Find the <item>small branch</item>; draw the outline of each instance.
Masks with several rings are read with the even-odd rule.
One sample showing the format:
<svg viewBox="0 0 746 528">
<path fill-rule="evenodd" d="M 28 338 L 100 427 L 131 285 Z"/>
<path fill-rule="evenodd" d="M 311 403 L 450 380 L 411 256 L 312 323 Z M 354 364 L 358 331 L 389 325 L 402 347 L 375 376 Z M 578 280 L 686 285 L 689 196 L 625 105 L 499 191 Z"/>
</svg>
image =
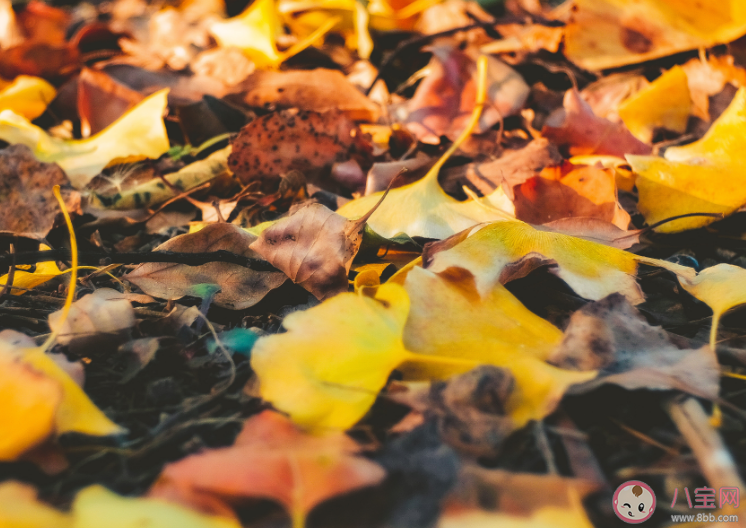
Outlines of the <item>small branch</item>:
<svg viewBox="0 0 746 528">
<path fill-rule="evenodd" d="M 164 251 L 157 251 L 146 253 L 137 253 L 139 252 L 107 254 L 102 252 L 86 251 L 78 252 L 81 263 L 93 265 L 106 266 L 113 263 L 122 264 L 137 264 L 150 262 L 175 263 L 191 266 L 197 266 L 212 262 L 222 262 L 231 263 L 258 271 L 278 271 L 274 266 L 261 259 L 248 257 L 223 250 L 210 252 L 196 253 L 183 253 Z M 72 257 L 69 249 L 56 249 L 49 251 L 25 252 L 0 255 L 0 269 L 14 265 L 28 265 L 43 262 L 68 260 Z"/>
</svg>

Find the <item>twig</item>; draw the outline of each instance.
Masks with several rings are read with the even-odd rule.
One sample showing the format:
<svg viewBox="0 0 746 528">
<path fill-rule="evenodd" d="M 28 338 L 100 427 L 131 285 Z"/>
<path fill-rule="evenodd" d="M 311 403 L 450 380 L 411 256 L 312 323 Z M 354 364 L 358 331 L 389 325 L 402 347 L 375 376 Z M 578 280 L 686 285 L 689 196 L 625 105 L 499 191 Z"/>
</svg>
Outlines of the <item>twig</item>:
<svg viewBox="0 0 746 528">
<path fill-rule="evenodd" d="M 225 262 L 235 264 L 258 271 L 278 271 L 274 266 L 261 259 L 247 257 L 224 250 L 196 253 L 186 253 L 163 251 L 157 251 L 145 253 L 136 252 L 107 254 L 102 252 L 86 251 L 79 252 L 80 261 L 97 265 L 124 264 L 136 264 L 149 262 L 176 263 L 191 266 L 197 266 L 212 262 Z M 71 254 L 69 249 L 55 249 L 48 251 L 24 252 L 13 254 L 0 255 L 0 269 L 13 264 L 20 265 L 34 264 L 42 262 L 70 260 Z"/>
<path fill-rule="evenodd" d="M 14 281 L 16 266 L 15 255 L 15 251 L 14 244 L 10 243 L 10 250 L 11 262 L 9 271 L 7 275 L 6 281 L 0 294 L 0 300 L 8 293 L 12 293 L 12 286 Z"/>
</svg>

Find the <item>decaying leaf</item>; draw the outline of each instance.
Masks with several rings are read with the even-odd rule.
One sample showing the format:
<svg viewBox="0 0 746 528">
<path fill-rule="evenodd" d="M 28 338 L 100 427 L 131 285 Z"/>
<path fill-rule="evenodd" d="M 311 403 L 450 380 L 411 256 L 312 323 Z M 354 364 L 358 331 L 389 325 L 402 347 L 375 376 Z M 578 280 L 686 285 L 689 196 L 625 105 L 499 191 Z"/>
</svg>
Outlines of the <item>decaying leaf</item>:
<svg viewBox="0 0 746 528">
<path fill-rule="evenodd" d="M 21 116 L 10 110 L 0 111 L 0 139 L 12 144 L 20 143 L 29 147 L 38 160 L 45 162 L 56 162 L 64 171 L 75 188 L 82 188 L 95 176 L 110 163 L 133 157 L 145 157 L 156 158 L 168 150 L 169 144 L 162 118 L 167 103 L 166 98 L 168 90 L 161 90 L 144 100 L 103 131 L 87 139 L 81 140 L 63 140 L 53 137 Z"/>
<path fill-rule="evenodd" d="M 663 74 L 651 84 L 622 103 L 618 109 L 619 116 L 633 135 L 642 141 L 650 143 L 657 128 L 661 128 L 681 134 L 686 131 L 689 116 L 692 109 L 692 103 L 687 76 L 684 70 L 680 66 L 675 66 Z"/>
<path fill-rule="evenodd" d="M 45 238 L 52 227 L 60 209 L 52 194 L 53 185 L 69 186 L 68 179 L 58 165 L 51 163 L 45 163 L 37 160 L 31 150 L 26 145 L 13 145 L 0 151 L 0 195 L 3 201 L 3 206 L 0 210 L 0 233 L 39 239 Z M 65 200 L 68 211 L 80 214 L 80 194 L 69 189 L 65 194 Z"/>
<path fill-rule="evenodd" d="M 144 263 L 124 277 L 150 295 L 167 299 L 178 299 L 186 295 L 195 295 L 195 286 L 203 284 L 214 284 L 220 286 L 220 292 L 215 295 L 214 302 L 219 306 L 239 310 L 255 305 L 271 290 L 280 286 L 287 278 L 283 273 L 257 271 L 235 264 L 218 261 L 196 266 L 172 263 Z M 208 225 L 196 232 L 175 237 L 159 246 L 154 250 L 195 253 L 225 250 L 251 258 L 259 258 L 258 254 L 248 247 L 258 238 L 233 224 L 220 223 Z"/>
<path fill-rule="evenodd" d="M 622 229 L 627 229 L 631 216 L 618 204 L 615 174 L 613 169 L 606 169 L 595 166 L 574 165 L 567 162 L 559 166 L 545 168 L 538 176 L 531 178 L 514 189 L 516 218 L 532 224 L 543 224 L 564 218 L 575 217 L 597 218 L 611 223 Z"/>
<path fill-rule="evenodd" d="M 513 221 L 504 221 L 474 228 L 471 232 L 455 238 L 455 245 L 446 239 L 441 247 L 435 244 L 425 251 L 423 259 L 426 268 L 438 273 L 452 267 L 461 267 L 471 272 L 475 278 L 477 289 L 483 297 L 497 284 L 523 277 L 538 267 L 548 264 L 554 266 L 549 269 L 566 282 L 580 296 L 589 299 L 598 300 L 612 293 L 621 293 L 635 305 L 645 300 L 634 276 L 639 262 L 668 269 L 680 275 L 694 277 L 694 270 L 664 261 L 638 256 L 616 248 L 555 232 L 540 231 L 525 223 Z"/>
<path fill-rule="evenodd" d="M 644 0 L 629 2 L 622 0 L 576 0 L 571 21 L 565 29 L 565 53 L 568 58 L 582 67 L 591 70 L 599 70 L 632 64 L 692 49 L 705 48 L 735 40 L 746 32 L 746 11 L 739 0 L 727 0 L 715 6 L 694 1 Z"/>
<path fill-rule="evenodd" d="M 84 138 L 101 132 L 145 98 L 142 94 L 119 83 L 105 73 L 101 71 L 88 68 L 84 68 L 79 75 L 78 81 L 77 106 L 81 121 L 81 131 Z"/>
<path fill-rule="evenodd" d="M 242 92 L 244 101 L 251 106 L 260 107 L 273 104 L 279 108 L 297 108 L 322 113 L 332 110 L 340 110 L 351 120 L 376 122 L 380 114 L 380 108 L 348 81 L 340 71 L 319 68 L 312 70 L 298 70 L 282 72 L 266 71 L 259 71 L 246 78 L 236 90 Z"/>
<path fill-rule="evenodd" d="M 231 170 L 245 183 L 255 180 L 270 179 L 279 179 L 280 175 L 296 169 L 310 177 L 310 173 L 331 165 L 335 162 L 347 160 L 351 154 L 364 153 L 367 148 L 353 122 L 342 112 L 334 110 L 323 113 L 308 111 L 282 111 L 258 118 L 246 125 L 232 142 L 232 152 L 229 157 L 228 164 Z"/>
<path fill-rule="evenodd" d="M 320 300 L 348 290 L 348 275 L 352 261 L 360 248 L 365 224 L 373 210 L 359 220 L 351 221 L 337 214 L 321 204 L 309 203 L 298 207 L 287 217 L 278 221 L 263 231 L 250 247 L 274 266 L 281 270 L 294 282 L 302 286 Z"/>
<path fill-rule="evenodd" d="M 16 113 L 30 120 L 37 118 L 43 113 L 48 105 L 54 98 L 56 94 L 55 88 L 42 78 L 20 75 L 7 85 L 3 86 L 3 82 L 0 79 L 0 111 L 8 109 L 12 110 Z"/>
<path fill-rule="evenodd" d="M 107 288 L 100 288 L 91 294 L 83 296 L 72 304 L 64 321 L 60 326 L 63 310 L 51 313 L 48 320 L 50 327 L 53 331 L 58 333 L 57 342 L 64 345 L 70 345 L 72 341 L 83 342 L 93 342 L 110 340 L 120 332 L 135 326 L 135 312 L 130 302 L 118 291 Z"/>
<path fill-rule="evenodd" d="M 640 197 L 638 207 L 648 223 L 652 224 L 674 216 L 691 213 L 711 213 L 730 214 L 746 202 L 746 182 L 743 169 L 746 152 L 746 121 L 746 88 L 741 88 L 727 109 L 712 125 L 703 138 L 689 145 L 667 148 L 663 157 L 627 155 L 627 160 L 637 175 L 636 182 Z M 661 232 L 676 232 L 703 226 L 713 222 L 716 218 L 699 216 L 672 221 L 655 228 Z"/>
<path fill-rule="evenodd" d="M 566 91 L 563 103 L 563 108 L 552 113 L 547 119 L 542 130 L 542 135 L 559 145 L 567 145 L 572 155 L 589 154 L 611 155 L 623 158 L 625 154 L 647 154 L 651 153 L 651 147 L 643 143 L 633 136 L 623 123 L 615 123 L 595 115 L 589 105 L 581 97 L 578 91 L 573 89 Z"/>
<path fill-rule="evenodd" d="M 192 501 L 195 496 L 203 495 L 216 500 L 231 502 L 244 497 L 259 497 L 274 500 L 282 504 L 292 516 L 294 526 L 303 526 L 303 520 L 314 506 L 332 497 L 360 488 L 377 484 L 385 477 L 385 471 L 377 464 L 355 454 L 361 449 L 353 440 L 339 431 L 321 436 L 312 436 L 303 432 L 285 417 L 272 411 L 265 411 L 247 421 L 232 447 L 208 450 L 167 466 L 150 492 L 151 496 Z"/>
<path fill-rule="evenodd" d="M 562 343 L 553 353 L 549 361 L 564 368 L 586 370 L 599 369 L 598 378 L 572 387 L 569 392 L 578 393 L 591 390 L 604 383 L 613 383 L 629 389 L 679 390 L 710 399 L 717 399 L 719 388 L 719 366 L 716 358 L 707 347 L 688 349 L 676 345 L 671 336 L 661 328 L 650 326 L 640 313 L 619 294 L 613 294 L 603 299 L 586 305 L 572 315 Z"/>
<path fill-rule="evenodd" d="M 454 141 L 466 128 L 474 110 L 477 92 L 477 59 L 450 45 L 437 45 L 432 48 L 433 56 L 429 65 L 431 72 L 419 86 L 413 97 L 405 106 L 406 115 L 401 117 L 406 128 L 423 143 L 439 144 L 443 134 Z M 521 109 L 529 93 L 529 88 L 520 75 L 500 60 L 487 55 L 487 105 L 473 133 L 484 132 L 505 117 L 515 114 Z"/>
</svg>

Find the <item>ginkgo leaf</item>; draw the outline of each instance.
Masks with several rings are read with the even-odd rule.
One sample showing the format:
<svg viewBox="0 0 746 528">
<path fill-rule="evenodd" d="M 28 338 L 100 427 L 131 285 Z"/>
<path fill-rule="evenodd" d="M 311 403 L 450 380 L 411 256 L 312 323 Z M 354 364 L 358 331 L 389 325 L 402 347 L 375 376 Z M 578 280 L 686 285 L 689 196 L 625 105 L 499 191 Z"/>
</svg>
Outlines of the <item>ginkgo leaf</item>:
<svg viewBox="0 0 746 528">
<path fill-rule="evenodd" d="M 692 295 L 709 306 L 713 312 L 712 324 L 710 338 L 710 344 L 714 351 L 717 335 L 717 329 L 721 316 L 728 310 L 739 305 L 746 303 L 746 269 L 725 263 L 721 263 L 705 269 L 690 279 L 680 278 L 681 286 Z"/>
<path fill-rule="evenodd" d="M 623 0 L 575 0 L 572 19 L 565 29 L 565 54 L 572 61 L 584 68 L 591 70 L 599 70 L 633 64 L 692 49 L 705 48 L 735 40 L 746 32 L 746 6 L 739 0 L 725 0 L 717 4 L 688 0 L 638 0 L 634 2 Z"/>
<path fill-rule="evenodd" d="M 686 72 L 679 66 L 674 66 L 649 85 L 622 103 L 618 109 L 618 115 L 633 135 L 644 142 L 650 142 L 656 129 L 663 128 L 681 134 L 686 131 L 689 116 L 692 109 L 692 102 Z"/>
<path fill-rule="evenodd" d="M 309 310 L 290 313 L 282 323 L 288 332 L 260 338 L 252 351 L 251 365 L 259 380 L 261 396 L 279 410 L 286 413 L 299 425 L 316 430 L 350 428 L 367 412 L 386 383 L 390 373 L 410 355 L 403 347 L 402 333 L 409 309 L 409 300 L 402 286 L 385 284 L 378 289 L 376 300 L 352 293 L 342 293 Z"/>
<path fill-rule="evenodd" d="M 742 168 L 746 162 L 746 88 L 741 88 L 725 111 L 711 126 L 707 133 L 700 140 L 685 146 L 667 148 L 663 157 L 626 155 L 628 162 L 638 176 L 636 182 L 639 192 L 638 208 L 650 225 L 671 217 L 691 213 L 711 213 L 730 214 L 746 202 L 746 177 Z M 655 229 L 661 232 L 676 232 L 701 227 L 716 220 L 711 217 L 692 217 L 665 223 Z"/>
<path fill-rule="evenodd" d="M 161 499 L 123 497 L 97 485 L 88 487 L 78 492 L 72 506 L 72 514 L 75 528 L 129 528 L 147 527 L 152 528 L 240 528 L 238 521 L 224 517 L 205 515 Z"/>
<path fill-rule="evenodd" d="M 37 264 L 33 272 L 29 272 L 22 269 L 16 269 L 11 290 L 11 294 L 16 295 L 21 295 L 34 288 L 64 273 L 53 260 L 47 262 L 41 262 Z M 8 273 L 0 278 L 0 285 L 6 285 L 8 278 Z M 41 244 L 40 251 L 51 250 L 48 246 Z"/>
<path fill-rule="evenodd" d="M 268 409 L 246 421 L 233 446 L 203 451 L 167 466 L 148 494 L 152 497 L 176 498 L 187 503 L 206 495 L 212 499 L 230 501 L 244 497 L 259 497 L 275 500 L 282 504 L 291 515 L 294 527 L 301 528 L 306 515 L 317 505 L 327 499 L 360 488 L 377 484 L 384 478 L 385 472 L 381 466 L 356 454 L 361 449 L 351 438 L 340 432 L 317 436 L 304 433 L 286 417 Z"/>
<path fill-rule="evenodd" d="M 77 188 L 83 187 L 110 163 L 133 158 L 157 158 L 168 150 L 169 143 L 162 117 L 166 109 L 168 88 L 153 94 L 134 107 L 103 131 L 89 138 L 81 140 L 65 140 L 54 138 L 22 116 L 11 110 L 0 111 L 0 139 L 12 144 L 20 143 L 29 147 L 40 161 L 55 162 L 63 168 L 73 186 Z"/>
<path fill-rule="evenodd" d="M 441 252 L 436 244 L 424 256 L 425 267 L 437 273 L 452 267 L 461 267 L 471 272 L 475 278 L 477 289 L 483 297 L 497 284 L 525 276 L 538 267 L 549 264 L 557 264 L 549 269 L 567 283 L 580 296 L 588 299 L 597 300 L 616 292 L 622 293 L 634 305 L 645 300 L 635 278 L 638 262 L 665 268 L 688 277 L 694 277 L 694 270 L 668 262 L 639 256 L 616 248 L 556 232 L 540 231 L 525 223 L 514 221 L 504 221 L 474 228 L 465 238 L 453 246 L 445 241 Z"/>
<path fill-rule="evenodd" d="M 4 353 L 0 358 L 0 394 L 3 404 L 0 408 L 0 460 L 14 460 L 49 437 L 54 429 L 55 414 L 63 395 L 58 382 L 37 372 L 29 366 L 12 358 L 7 358 Z"/>
<path fill-rule="evenodd" d="M 43 79 L 25 75 L 19 75 L 9 84 L 0 90 L 0 111 L 9 109 L 22 116 L 30 120 L 37 118 L 44 112 L 48 104 L 53 100 L 56 95 L 56 91 L 53 86 Z"/>
<path fill-rule="evenodd" d="M 469 136 L 478 123 L 486 97 L 487 59 L 482 55 L 478 61 L 478 92 L 473 113 L 469 124 L 461 135 L 423 178 L 414 183 L 391 190 L 386 199 L 368 220 L 368 224 L 373 231 L 386 238 L 392 238 L 401 233 L 428 238 L 441 239 L 482 222 L 487 222 L 513 216 L 513 206 L 501 186 L 492 193 L 482 198 L 460 202 L 446 194 L 438 182 L 438 173 L 447 160 Z M 338 210 L 339 214 L 351 219 L 360 218 L 370 210 L 380 198 L 382 193 L 375 193 L 347 203 Z"/>
<path fill-rule="evenodd" d="M 72 528 L 73 524 L 71 516 L 52 507 L 38 500 L 36 491 L 33 487 L 27 484 L 15 481 L 7 481 L 0 484 L 0 526 L 11 528 Z"/>
<path fill-rule="evenodd" d="M 501 285 L 496 284 L 483 298 L 476 292 L 473 275 L 463 270 L 451 270 L 440 276 L 422 268 L 413 268 L 408 274 L 404 285 L 410 297 L 411 307 L 403 335 L 405 348 L 415 353 L 472 360 L 477 364 L 488 364 L 508 368 L 515 379 L 515 388 L 507 402 L 506 409 L 516 427 L 522 427 L 530 419 L 541 419 L 552 411 L 570 385 L 593 379 L 595 371 L 577 372 L 557 368 L 544 362 L 563 338 L 561 331 L 531 312 Z M 398 368 L 408 380 L 425 380 L 443 378 L 467 370 L 469 366 L 411 361 Z"/>
<path fill-rule="evenodd" d="M 235 47 L 242 50 L 258 67 L 273 66 L 282 62 L 282 57 L 276 46 L 276 41 L 281 29 L 281 23 L 276 9 L 274 0 L 258 0 L 251 4 L 239 15 L 223 22 L 216 22 L 209 29 L 221 47 Z"/>
</svg>

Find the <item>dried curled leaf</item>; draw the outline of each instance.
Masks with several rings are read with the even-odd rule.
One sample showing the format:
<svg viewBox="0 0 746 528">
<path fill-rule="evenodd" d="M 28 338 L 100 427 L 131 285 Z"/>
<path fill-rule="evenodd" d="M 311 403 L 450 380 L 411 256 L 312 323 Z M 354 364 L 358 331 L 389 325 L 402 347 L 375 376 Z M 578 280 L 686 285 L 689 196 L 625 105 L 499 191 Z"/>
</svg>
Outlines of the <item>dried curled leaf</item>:
<svg viewBox="0 0 746 528">
<path fill-rule="evenodd" d="M 648 223 L 652 224 L 671 217 L 691 213 L 712 213 L 731 214 L 746 202 L 746 180 L 743 169 L 746 157 L 746 88 L 741 88 L 725 111 L 712 125 L 703 138 L 688 145 L 668 148 L 663 157 L 627 155 L 627 160 L 637 175 L 636 182 L 640 197 L 638 207 Z M 655 228 L 661 232 L 677 232 L 704 226 L 713 222 L 717 218 L 699 216 L 672 221 Z"/>
<path fill-rule="evenodd" d="M 304 519 L 313 507 L 327 499 L 356 489 L 380 483 L 386 473 L 378 464 L 356 455 L 360 448 L 351 438 L 340 432 L 317 436 L 304 433 L 287 418 L 275 412 L 267 410 L 249 419 L 231 447 L 207 450 L 166 466 L 159 479 L 150 491 L 150 496 L 193 502 L 195 497 L 206 496 L 205 502 L 210 500 L 231 501 L 245 497 L 260 497 L 275 500 L 283 505 L 292 516 L 295 526 L 299 526 L 298 521 Z"/>
<path fill-rule="evenodd" d="M 169 143 L 162 117 L 166 109 L 168 89 L 164 89 L 155 93 L 144 100 L 100 133 L 84 140 L 62 140 L 51 136 L 25 118 L 10 110 L 0 111 L 0 139 L 12 144 L 20 143 L 29 147 L 41 162 L 56 162 L 64 171 L 75 188 L 82 188 L 104 169 L 109 163 L 133 157 L 157 158 L 168 150 Z"/>
<path fill-rule="evenodd" d="M 175 263 L 144 263 L 124 277 L 129 281 L 141 288 L 147 294 L 166 299 L 178 299 L 186 295 L 196 295 L 195 286 L 203 284 L 214 284 L 219 286 L 221 291 L 214 296 L 215 305 L 237 310 L 244 309 L 256 304 L 271 290 L 280 286 L 287 279 L 283 273 L 257 271 L 235 264 L 223 262 L 211 262 L 198 266 L 191 266 Z M 224 250 L 251 258 L 258 258 L 258 254 L 248 247 L 258 238 L 233 224 L 220 223 L 208 225 L 196 232 L 175 237 L 157 247 L 155 251 L 168 251 L 192 253 L 199 253 Z"/>
</svg>

